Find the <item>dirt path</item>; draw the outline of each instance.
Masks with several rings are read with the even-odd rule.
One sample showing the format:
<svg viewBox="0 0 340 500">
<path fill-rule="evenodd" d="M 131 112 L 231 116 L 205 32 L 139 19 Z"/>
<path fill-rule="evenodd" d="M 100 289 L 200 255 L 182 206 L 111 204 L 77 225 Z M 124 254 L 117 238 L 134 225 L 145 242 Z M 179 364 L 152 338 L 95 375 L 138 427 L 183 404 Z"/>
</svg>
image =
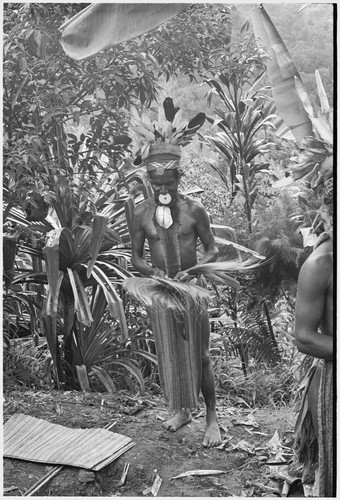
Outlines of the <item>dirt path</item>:
<svg viewBox="0 0 340 500">
<path fill-rule="evenodd" d="M 132 398 L 125 393 L 119 393 L 113 396 L 98 393 L 14 391 L 5 395 L 4 414 L 5 421 L 14 413 L 19 411 L 54 423 L 77 428 L 102 427 L 109 423 L 116 422 L 112 431 L 131 437 L 136 445 L 115 461 L 97 473 L 83 476 L 78 468 L 66 467 L 34 496 L 142 496 L 146 489 L 153 485 L 156 473 L 163 480 L 157 496 L 217 497 L 222 496 L 279 496 L 284 482 L 277 478 L 266 462 L 290 459 L 290 445 L 293 437 L 294 411 L 290 408 L 277 409 L 269 408 L 252 411 L 245 409 L 226 406 L 224 397 L 218 398 L 218 410 L 219 422 L 222 430 L 223 444 L 220 448 L 206 449 L 201 446 L 204 428 L 204 411 L 196 412 L 193 421 L 176 433 L 170 433 L 162 428 L 162 422 L 168 414 L 161 398 L 148 396 Z M 54 466 L 11 459 L 4 459 L 4 496 L 21 496 Z M 223 474 L 212 474 L 205 476 L 190 476 L 172 479 L 176 475 L 189 471 L 202 470 L 224 470 Z M 125 485 L 118 486 L 126 463 L 130 463 Z"/>
</svg>

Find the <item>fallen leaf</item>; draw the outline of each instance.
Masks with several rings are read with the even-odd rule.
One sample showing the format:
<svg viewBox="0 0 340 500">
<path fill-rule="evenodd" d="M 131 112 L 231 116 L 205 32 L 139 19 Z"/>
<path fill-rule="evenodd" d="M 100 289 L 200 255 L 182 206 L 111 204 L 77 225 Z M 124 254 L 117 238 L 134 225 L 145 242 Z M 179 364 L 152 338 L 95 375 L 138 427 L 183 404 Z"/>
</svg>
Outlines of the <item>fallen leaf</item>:
<svg viewBox="0 0 340 500">
<path fill-rule="evenodd" d="M 252 497 L 254 496 L 255 488 L 253 487 L 251 488 L 250 488 L 246 490 L 242 490 L 241 492 L 241 496 L 244 497 Z"/>
<path fill-rule="evenodd" d="M 252 414 L 250 414 L 246 420 L 239 420 L 235 419 L 231 420 L 231 422 L 234 426 L 239 425 L 254 427 L 258 428 L 260 426 L 255 420 Z"/>
<path fill-rule="evenodd" d="M 270 475 L 270 477 L 274 477 L 277 478 L 282 479 L 288 483 L 289 484 L 291 484 L 298 479 L 297 476 L 291 476 L 288 472 L 288 466 L 287 464 L 284 464 L 280 465 L 269 465 Z"/>
<path fill-rule="evenodd" d="M 157 474 L 156 474 L 153 485 L 152 486 L 150 492 L 153 496 L 157 496 L 157 495 L 162 483 L 162 478 Z"/>
<path fill-rule="evenodd" d="M 259 491 L 270 492 L 268 491 L 272 492 L 279 493 L 279 489 L 277 488 L 270 487 L 258 482 L 254 481 L 246 481 L 246 486 L 253 486 L 259 489 L 261 490 Z"/>
<path fill-rule="evenodd" d="M 217 449 L 221 449 L 223 450 L 229 443 L 232 438 L 230 435 L 228 438 L 222 440 L 221 444 L 220 445 L 215 448 Z"/>
<path fill-rule="evenodd" d="M 197 415 L 194 415 L 195 420 L 196 419 L 201 417 L 205 415 L 205 412 L 204 411 L 200 411 Z"/>
<path fill-rule="evenodd" d="M 267 443 L 267 447 L 269 452 L 271 456 L 269 462 L 273 465 L 285 464 L 286 460 L 284 456 L 284 452 L 283 448 L 281 441 L 279 437 L 278 431 L 275 431 L 274 435 L 272 437 Z"/>
<path fill-rule="evenodd" d="M 233 447 L 233 449 L 237 449 L 245 451 L 249 453 L 255 454 L 255 449 L 254 445 L 253 445 L 248 442 L 244 440 L 240 440 L 236 445 L 232 445 Z"/>
<path fill-rule="evenodd" d="M 253 435 L 254 434 L 253 431 L 252 431 L 246 427 L 243 429 L 250 434 Z"/>
<path fill-rule="evenodd" d="M 18 487 L 11 485 L 13 486 L 7 487 L 4 488 L 4 493 L 6 493 L 10 492 L 14 490 L 18 490 Z"/>
<path fill-rule="evenodd" d="M 198 476 L 211 475 L 223 474 L 227 472 L 223 470 L 190 470 L 192 471 L 187 471 L 171 478 L 171 480 L 189 476 L 198 475 Z"/>
<path fill-rule="evenodd" d="M 167 419 L 159 415 L 156 415 L 156 419 L 163 421 L 164 421 L 166 420 Z"/>
<path fill-rule="evenodd" d="M 277 451 L 282 449 L 282 445 L 277 429 L 271 439 L 267 442 L 268 447 L 272 449 L 273 451 L 277 452 Z"/>
<path fill-rule="evenodd" d="M 223 425 L 219 425 L 219 429 L 225 433 L 227 434 L 229 432 L 229 428 L 227 427 L 221 426 Z"/>
</svg>

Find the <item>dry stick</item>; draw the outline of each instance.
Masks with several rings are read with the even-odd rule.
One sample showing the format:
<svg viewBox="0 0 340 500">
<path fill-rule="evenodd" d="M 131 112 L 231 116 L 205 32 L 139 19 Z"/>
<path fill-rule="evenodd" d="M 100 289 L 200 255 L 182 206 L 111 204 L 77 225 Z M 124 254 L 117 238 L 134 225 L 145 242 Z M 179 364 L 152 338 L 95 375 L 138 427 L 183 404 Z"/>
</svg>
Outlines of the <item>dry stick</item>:
<svg viewBox="0 0 340 500">
<path fill-rule="evenodd" d="M 40 490 L 42 486 L 43 486 L 55 476 L 66 466 L 62 465 L 56 467 L 49 472 L 44 476 L 41 478 L 26 491 L 22 496 L 31 496 L 39 490 Z M 108 430 L 116 424 L 116 420 L 115 422 L 106 425 L 105 427 L 103 428 Z"/>
<path fill-rule="evenodd" d="M 125 483 L 127 475 L 130 465 L 129 463 L 125 463 L 123 471 L 119 484 L 119 486 L 123 486 Z"/>
<path fill-rule="evenodd" d="M 62 470 L 64 466 L 58 466 L 53 469 L 53 470 L 49 472 L 35 483 L 35 484 L 24 493 L 23 496 L 31 496 L 37 491 L 45 484 Z"/>
</svg>

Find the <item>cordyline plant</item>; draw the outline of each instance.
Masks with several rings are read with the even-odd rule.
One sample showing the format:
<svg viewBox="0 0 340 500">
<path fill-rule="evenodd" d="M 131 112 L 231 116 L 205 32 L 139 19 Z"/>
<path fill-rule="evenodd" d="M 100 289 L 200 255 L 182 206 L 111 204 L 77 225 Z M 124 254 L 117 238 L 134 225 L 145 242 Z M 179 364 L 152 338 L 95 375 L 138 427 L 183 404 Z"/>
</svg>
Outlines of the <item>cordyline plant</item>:
<svg viewBox="0 0 340 500">
<path fill-rule="evenodd" d="M 222 165 L 209 164 L 218 174 L 225 185 L 231 189 L 231 203 L 238 191 L 244 196 L 249 233 L 252 233 L 252 206 L 256 197 L 257 185 L 256 175 L 269 165 L 255 162 L 258 156 L 269 151 L 271 144 L 266 134 L 268 128 L 275 129 L 274 121 L 277 117 L 273 112 L 272 102 L 265 93 L 263 89 L 259 89 L 259 84 L 264 75 L 264 63 L 265 55 L 255 47 L 253 38 L 248 37 L 234 46 L 224 72 L 218 75 L 218 79 L 210 79 L 205 82 L 212 89 L 207 93 L 208 105 L 215 104 L 214 111 L 218 118 L 206 117 L 217 131 L 214 135 L 200 135 L 203 140 L 219 153 L 223 160 Z M 220 105 L 216 106 L 216 97 Z"/>
</svg>

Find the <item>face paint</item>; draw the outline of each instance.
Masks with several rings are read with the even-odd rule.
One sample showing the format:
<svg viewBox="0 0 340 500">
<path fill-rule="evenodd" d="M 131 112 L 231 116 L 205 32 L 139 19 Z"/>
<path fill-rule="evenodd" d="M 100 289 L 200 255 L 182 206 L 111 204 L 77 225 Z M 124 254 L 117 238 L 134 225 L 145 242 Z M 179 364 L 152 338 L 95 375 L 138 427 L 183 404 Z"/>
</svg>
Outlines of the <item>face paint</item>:
<svg viewBox="0 0 340 500">
<path fill-rule="evenodd" d="M 179 180 L 178 173 L 171 169 L 163 171 L 164 173 L 160 175 L 155 172 L 150 172 L 149 177 L 154 194 L 155 203 L 159 206 L 172 207 L 176 203 L 178 199 L 178 188 Z"/>
</svg>

